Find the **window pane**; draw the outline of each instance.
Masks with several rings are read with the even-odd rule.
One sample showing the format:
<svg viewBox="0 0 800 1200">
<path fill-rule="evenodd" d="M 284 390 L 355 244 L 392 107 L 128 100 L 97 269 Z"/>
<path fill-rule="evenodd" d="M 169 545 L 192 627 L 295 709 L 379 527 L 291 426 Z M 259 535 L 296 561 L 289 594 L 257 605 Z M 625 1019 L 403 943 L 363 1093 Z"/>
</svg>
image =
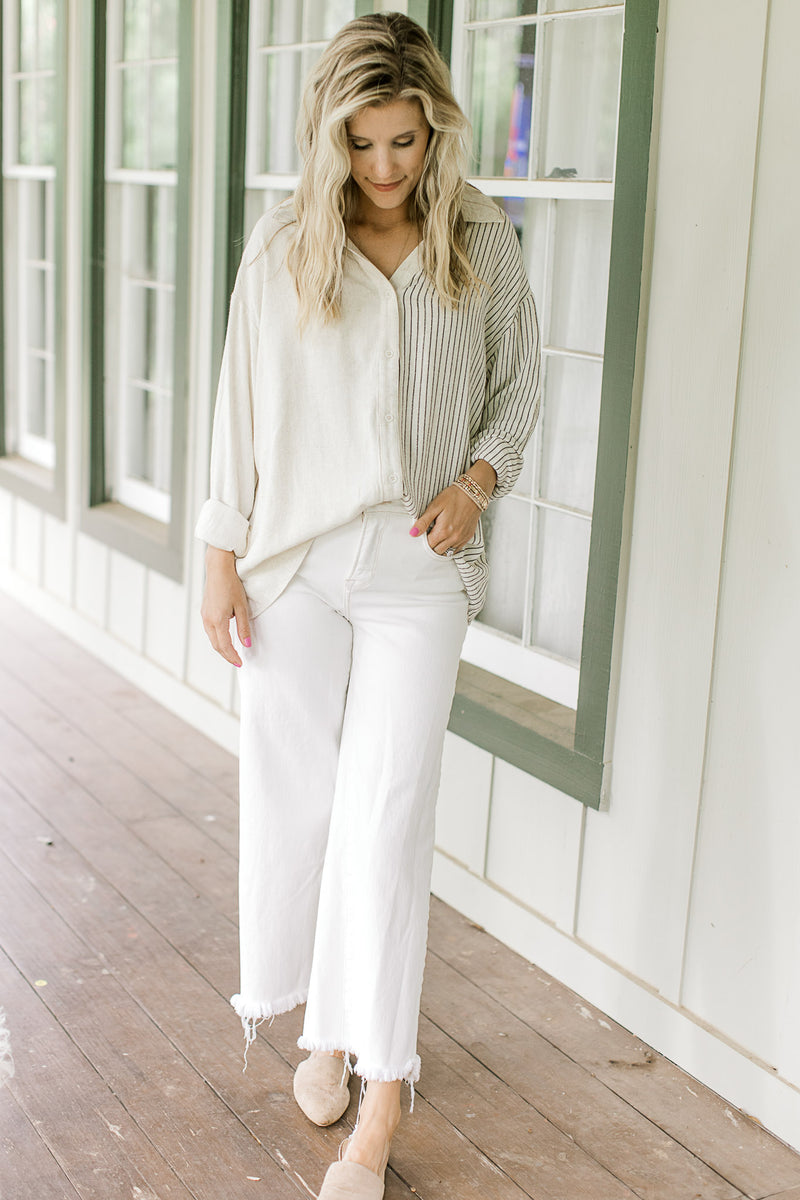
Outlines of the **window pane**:
<svg viewBox="0 0 800 1200">
<path fill-rule="evenodd" d="M 45 439 L 48 434 L 47 407 L 47 371 L 45 361 L 40 356 L 28 355 L 24 403 L 24 433 Z"/>
<path fill-rule="evenodd" d="M 150 78 L 152 111 L 151 124 L 151 142 L 149 168 L 158 170 L 175 168 L 177 157 L 177 102 L 178 81 L 177 64 L 173 63 L 157 64 L 151 67 Z"/>
<path fill-rule="evenodd" d="M 26 340 L 27 346 L 44 350 L 46 346 L 46 299 L 47 273 L 39 267 L 28 267 L 26 286 L 27 298 Z"/>
<path fill-rule="evenodd" d="M 25 232 L 25 242 L 24 251 L 29 259 L 36 260 L 44 260 L 47 256 L 47 235 L 46 226 L 47 220 L 46 183 L 36 181 L 29 181 L 29 185 L 25 189 L 25 199 L 26 209 L 24 226 Z"/>
<path fill-rule="evenodd" d="M 545 23 L 541 32 L 543 87 L 547 99 L 539 132 L 540 149 L 538 172 L 539 178 L 568 177 L 602 180 L 613 180 L 620 61 L 623 23 L 621 13 L 605 17 L 557 20 Z"/>
<path fill-rule="evenodd" d="M 39 31 L 38 54 L 37 68 L 51 70 L 55 69 L 57 23 L 56 0 L 39 0 L 39 15 L 38 25 Z"/>
<path fill-rule="evenodd" d="M 247 237 L 257 221 L 266 211 L 280 203 L 292 193 L 288 190 L 266 189 L 246 189 L 245 196 L 244 227 L 245 237 Z"/>
<path fill-rule="evenodd" d="M 125 465 L 125 472 L 130 478 L 153 484 L 155 477 L 155 457 L 156 419 L 154 398 L 148 390 L 131 386 L 128 390 L 127 419 L 127 451 Z"/>
<path fill-rule="evenodd" d="M 126 67 L 122 73 L 122 147 L 121 162 L 123 167 L 134 169 L 145 169 L 148 165 L 149 83 L 149 71 L 147 67 Z"/>
<path fill-rule="evenodd" d="M 538 493 L 543 499 L 591 513 L 592 509 L 602 373 L 602 364 L 595 361 L 547 355 L 544 379 L 544 398 L 542 408 L 542 465 Z"/>
<path fill-rule="evenodd" d="M 263 123 L 263 135 L 259 158 L 258 173 L 294 173 L 300 171 L 300 161 L 294 138 L 295 122 L 300 96 L 307 74 L 320 55 L 321 50 L 307 50 L 302 52 L 288 51 L 263 55 L 261 62 L 261 87 L 260 112 Z"/>
<path fill-rule="evenodd" d="M 35 70 L 37 65 L 36 45 L 37 41 L 37 5 L 36 0 L 20 0 L 19 7 L 19 64 L 20 70 L 27 72 Z"/>
<path fill-rule="evenodd" d="M 151 0 L 150 58 L 176 58 L 178 53 L 178 5 L 177 0 Z"/>
<path fill-rule="evenodd" d="M 125 0 L 124 5 L 123 34 L 123 57 L 125 61 L 146 60 L 149 56 L 149 0 Z"/>
<path fill-rule="evenodd" d="M 517 638 L 522 638 L 526 603 L 526 570 L 529 553 L 529 533 L 532 505 L 522 501 L 504 499 L 490 505 L 481 519 L 489 565 L 489 585 L 486 602 L 478 619 L 483 623 Z"/>
<path fill-rule="evenodd" d="M 528 176 L 534 56 L 537 33 L 536 26 L 505 27 L 478 31 L 471 35 L 471 71 L 469 116 L 473 126 L 476 168 L 478 176 L 523 178 Z"/>
<path fill-rule="evenodd" d="M 604 348 L 611 234 L 612 204 L 604 201 L 565 201 L 554 202 L 553 264 L 549 294 L 548 344 L 559 347 L 601 354 Z"/>
<path fill-rule="evenodd" d="M 589 521 L 553 510 L 541 509 L 539 513 L 533 612 L 533 642 L 537 647 L 576 663 L 580 657 L 586 581 L 591 526 Z"/>
<path fill-rule="evenodd" d="M 129 285 L 128 296 L 129 309 L 127 326 L 128 340 L 128 354 L 127 371 L 129 379 L 143 381 L 153 381 L 155 374 L 154 368 L 156 337 L 156 291 L 153 287 Z"/>
<path fill-rule="evenodd" d="M 284 0 L 274 0 L 263 4 L 261 45 L 276 45 L 328 40 L 339 28 L 356 15 L 354 0 L 307 0 L 303 3 Z"/>
<path fill-rule="evenodd" d="M 38 78 L 38 137 L 37 160 L 42 165 L 54 163 L 56 146 L 55 127 L 55 76 L 50 74 Z"/>
<path fill-rule="evenodd" d="M 19 164 L 30 165 L 36 163 L 36 89 L 35 80 L 25 79 L 20 81 L 18 91 L 18 139 L 17 156 Z"/>
</svg>

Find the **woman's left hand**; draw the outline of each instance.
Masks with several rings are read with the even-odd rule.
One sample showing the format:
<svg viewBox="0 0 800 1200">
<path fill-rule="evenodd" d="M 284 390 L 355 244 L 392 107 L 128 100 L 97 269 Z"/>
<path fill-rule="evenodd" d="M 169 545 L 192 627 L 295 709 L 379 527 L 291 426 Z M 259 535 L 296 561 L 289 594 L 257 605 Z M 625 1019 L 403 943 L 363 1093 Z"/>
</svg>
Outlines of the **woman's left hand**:
<svg viewBox="0 0 800 1200">
<path fill-rule="evenodd" d="M 438 554 L 445 555 L 451 547 L 454 552 L 460 550 L 473 539 L 482 511 L 460 486 L 452 484 L 436 495 L 412 527 L 412 536 L 428 536 L 429 545 Z M 477 480 L 490 496 L 496 480 L 495 470 L 488 464 L 478 460 L 469 473 Z M 414 529 L 420 531 L 414 535 Z"/>
</svg>

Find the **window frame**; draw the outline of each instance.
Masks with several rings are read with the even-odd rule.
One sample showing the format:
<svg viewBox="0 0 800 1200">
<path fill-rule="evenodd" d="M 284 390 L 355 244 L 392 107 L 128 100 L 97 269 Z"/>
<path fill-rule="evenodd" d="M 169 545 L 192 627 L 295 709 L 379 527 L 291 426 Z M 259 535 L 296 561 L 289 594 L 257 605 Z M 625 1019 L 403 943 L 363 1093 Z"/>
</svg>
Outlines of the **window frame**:
<svg viewBox="0 0 800 1200">
<path fill-rule="evenodd" d="M 66 67 L 67 41 L 65 0 L 57 0 L 58 26 L 56 44 L 56 151 L 53 170 L 54 270 L 53 296 L 54 308 L 54 385 L 53 440 L 56 460 L 52 469 L 18 454 L 11 453 L 6 443 L 7 411 L 5 337 L 5 286 L 0 286 L 0 423 L 0 486 L 62 521 L 66 515 L 66 347 L 64 279 L 65 178 L 66 160 Z M 4 184 L 0 180 L 0 280 L 5 280 L 4 223 L 5 219 Z M 0 87 L 0 163 L 5 163 L 5 132 L 4 89 Z M 0 64 L 5 72 L 6 33 L 3 9 L 0 5 Z"/>
<path fill-rule="evenodd" d="M 603 802 L 608 778 L 605 751 L 621 553 L 642 277 L 649 157 L 654 93 L 658 0 L 627 0 L 625 7 L 608 293 L 603 376 L 577 706 L 573 722 L 564 720 L 565 710 L 531 692 L 524 693 L 543 713 L 542 719 L 516 720 L 474 687 L 474 674 L 460 673 L 449 722 L 449 730 L 596 810 Z M 218 0 L 218 45 L 228 47 L 218 80 L 220 102 L 226 101 L 217 129 L 218 177 L 232 180 L 224 196 L 218 194 L 215 224 L 220 255 L 215 265 L 215 333 L 212 342 L 213 368 L 218 371 L 222 354 L 229 299 L 243 243 L 245 123 L 246 117 L 248 0 L 234 0 L 235 20 L 224 0 Z M 453 0 L 433 0 L 408 6 L 410 15 L 426 25 L 448 60 L 452 37 Z M 363 4 L 358 10 L 372 12 L 372 4 Z"/>
<path fill-rule="evenodd" d="M 104 259 L 106 214 L 107 0 L 95 0 L 83 8 L 84 78 L 90 81 L 86 86 L 85 123 L 87 158 L 84 174 L 90 198 L 84 210 L 84 277 L 83 366 L 86 389 L 82 498 L 79 524 L 81 531 L 174 580 L 183 579 L 187 480 L 188 365 L 191 156 L 191 97 L 193 65 L 193 17 L 191 0 L 178 0 L 178 103 L 174 354 L 171 426 L 170 519 L 166 523 L 107 497 L 107 453 L 115 453 L 106 447 L 105 368 L 105 282 Z"/>
<path fill-rule="evenodd" d="M 607 313 L 593 509 L 580 662 L 578 697 L 571 745 L 512 719 L 458 686 L 449 724 L 450 730 L 595 809 L 604 801 L 610 764 L 605 755 L 615 620 L 617 602 L 644 249 L 644 233 L 655 70 L 658 0 L 627 0 L 625 5 L 618 133 L 616 153 Z"/>
</svg>

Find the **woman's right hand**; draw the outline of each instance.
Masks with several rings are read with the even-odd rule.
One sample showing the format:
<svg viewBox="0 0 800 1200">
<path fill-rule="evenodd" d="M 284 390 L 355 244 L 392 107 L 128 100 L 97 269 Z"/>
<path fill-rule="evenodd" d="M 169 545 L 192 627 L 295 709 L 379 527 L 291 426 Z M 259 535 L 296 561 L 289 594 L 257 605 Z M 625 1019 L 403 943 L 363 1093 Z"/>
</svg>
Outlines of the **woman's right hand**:
<svg viewBox="0 0 800 1200">
<path fill-rule="evenodd" d="M 237 572 L 233 552 L 208 546 L 206 556 L 206 579 L 201 611 L 203 626 L 213 648 L 225 659 L 239 668 L 243 664 L 234 648 L 230 633 L 230 621 L 235 618 L 238 637 L 241 644 L 246 647 L 250 647 L 251 635 L 247 599 L 243 585 Z"/>
</svg>

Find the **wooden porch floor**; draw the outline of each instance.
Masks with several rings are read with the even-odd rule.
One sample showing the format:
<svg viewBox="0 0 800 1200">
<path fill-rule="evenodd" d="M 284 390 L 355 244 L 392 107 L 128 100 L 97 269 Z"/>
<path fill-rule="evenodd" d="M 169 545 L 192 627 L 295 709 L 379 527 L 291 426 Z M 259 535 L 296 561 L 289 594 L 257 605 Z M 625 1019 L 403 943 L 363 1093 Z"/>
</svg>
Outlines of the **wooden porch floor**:
<svg viewBox="0 0 800 1200">
<path fill-rule="evenodd" d="M 236 986 L 236 761 L 67 640 L 0 597 L 0 1005 L 5 1011 L 17 1074 L 0 1092 L 0 1194 L 4 1200 L 247 1200 L 295 1200 L 315 1193 L 355 1115 L 357 1087 L 346 1119 L 327 1131 L 313 1127 L 290 1097 L 301 1010 L 261 1027 L 243 1075 L 241 1028 L 227 1001 Z M 423 1071 L 412 1116 L 405 1110 L 387 1173 L 386 1198 L 430 1200 L 733 1200 L 738 1197 L 800 1200 L 800 1157 L 570 991 L 437 900 L 433 902 L 420 1031 Z"/>
</svg>

